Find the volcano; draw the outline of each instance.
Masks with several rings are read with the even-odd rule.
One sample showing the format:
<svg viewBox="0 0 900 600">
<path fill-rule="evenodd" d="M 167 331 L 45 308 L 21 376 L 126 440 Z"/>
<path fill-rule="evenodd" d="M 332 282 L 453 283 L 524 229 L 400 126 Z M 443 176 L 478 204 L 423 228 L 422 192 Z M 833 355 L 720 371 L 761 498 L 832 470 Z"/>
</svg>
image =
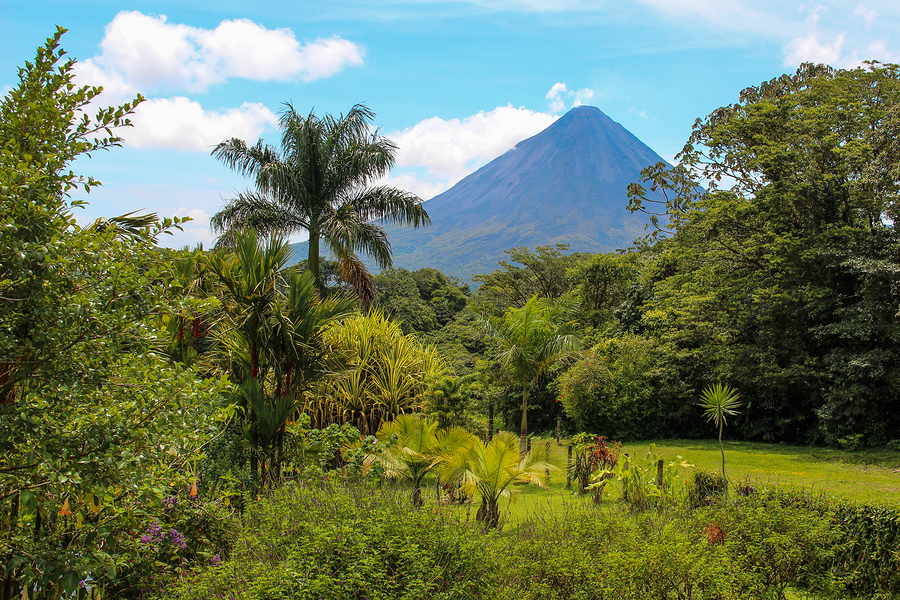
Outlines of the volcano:
<svg viewBox="0 0 900 600">
<path fill-rule="evenodd" d="M 606 252 L 628 247 L 646 232 L 647 215 L 627 211 L 627 185 L 640 181 L 641 169 L 664 159 L 596 107 L 579 106 L 572 109 L 543 131 L 519 143 L 513 148 L 463 179 L 447 191 L 426 202 L 425 206 L 432 220 L 432 226 L 420 229 L 387 228 L 392 247 L 395 267 L 413 270 L 431 266 L 468 282 L 474 274 L 492 272 L 505 257 L 504 250 L 520 246 L 533 248 L 538 245 L 569 244 L 571 252 Z"/>
</svg>

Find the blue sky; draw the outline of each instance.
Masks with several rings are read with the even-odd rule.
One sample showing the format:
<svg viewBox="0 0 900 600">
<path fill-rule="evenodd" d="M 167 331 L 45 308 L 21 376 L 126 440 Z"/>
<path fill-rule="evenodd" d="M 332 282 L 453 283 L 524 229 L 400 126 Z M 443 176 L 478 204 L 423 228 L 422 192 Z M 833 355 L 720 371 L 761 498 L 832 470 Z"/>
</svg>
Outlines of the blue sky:
<svg viewBox="0 0 900 600">
<path fill-rule="evenodd" d="M 167 242 L 169 246 L 212 241 L 206 219 L 247 182 L 209 156 L 213 145 L 229 137 L 277 142 L 276 118 L 286 101 L 300 113 L 342 113 L 361 101 L 377 113 L 376 126 L 399 145 L 397 164 L 387 181 L 429 198 L 547 125 L 577 103 L 597 106 L 670 161 L 687 139 L 695 119 L 736 100 L 741 89 L 795 69 L 804 60 L 851 68 L 866 59 L 900 63 L 900 4 L 895 1 L 823 2 L 712 0 L 472 0 L 464 2 L 416 0 L 393 2 L 370 0 L 299 2 L 122 2 L 118 0 L 42 1 L 0 0 L 0 91 L 16 85 L 16 72 L 58 25 L 69 28 L 62 45 L 78 62 L 78 82 L 104 86 L 103 104 L 121 104 L 139 92 L 149 99 L 133 117 L 134 128 L 124 131 L 125 147 L 78 162 L 77 171 L 97 177 L 105 184 L 85 197 L 90 206 L 77 214 L 84 221 L 146 208 L 163 216 L 190 215 L 196 220 Z"/>
</svg>

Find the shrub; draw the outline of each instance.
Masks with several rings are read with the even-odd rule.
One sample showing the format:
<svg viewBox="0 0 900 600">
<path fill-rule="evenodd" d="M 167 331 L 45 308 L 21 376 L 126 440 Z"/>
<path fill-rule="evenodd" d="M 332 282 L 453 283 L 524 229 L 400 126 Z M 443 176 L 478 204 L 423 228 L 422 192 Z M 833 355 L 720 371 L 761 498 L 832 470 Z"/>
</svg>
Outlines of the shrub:
<svg viewBox="0 0 900 600">
<path fill-rule="evenodd" d="M 543 519 L 537 519 L 520 527 L 510 540 L 511 548 L 505 555 L 509 561 L 502 570 L 500 597 L 511 600 L 606 600 L 655 598 L 738 599 L 738 587 L 731 572 L 731 565 L 721 548 L 699 543 L 691 522 L 684 514 L 626 513 L 614 507 L 604 509 L 588 507 Z"/>
<path fill-rule="evenodd" d="M 484 537 L 463 525 L 448 511 L 411 510 L 405 490 L 399 494 L 396 488 L 354 484 L 324 483 L 316 486 L 295 481 L 250 507 L 244 515 L 242 530 L 231 557 L 217 566 L 206 566 L 159 595 L 182 600 L 220 597 L 260 600 L 280 598 L 351 599 L 465 599 L 487 590 L 491 566 L 486 548 L 494 537 Z"/>
<path fill-rule="evenodd" d="M 833 501 L 833 522 L 839 528 L 841 535 L 834 559 L 834 567 L 839 575 L 843 576 L 848 590 L 861 595 L 883 594 L 900 595 L 900 527 L 900 508 L 874 505 L 862 505 L 846 501 Z"/>
<path fill-rule="evenodd" d="M 579 433 L 573 439 L 575 454 L 575 461 L 568 466 L 572 478 L 578 485 L 580 494 L 584 494 L 591 483 L 592 476 L 599 470 L 611 470 L 616 467 L 621 449 L 621 442 L 607 442 L 607 437 L 584 433 Z M 595 501 L 599 501 L 603 486 L 598 485 L 593 487 Z M 602 475 L 601 480 L 607 479 L 607 475 Z"/>
<path fill-rule="evenodd" d="M 694 508 L 711 505 L 720 498 L 725 495 L 727 483 L 725 479 L 719 474 L 697 469 L 695 472 L 688 490 L 688 501 L 690 506 Z"/>
<path fill-rule="evenodd" d="M 743 597 L 767 597 L 784 598 L 788 585 L 802 586 L 817 591 L 830 592 L 834 590 L 836 581 L 830 568 L 841 532 L 831 520 L 831 513 L 822 510 L 822 505 L 814 498 L 776 494 L 762 494 L 743 497 L 733 502 L 725 502 L 697 513 L 698 523 L 705 523 L 709 541 L 709 525 L 713 525 L 722 532 L 716 537 L 722 544 L 736 568 L 743 574 Z"/>
</svg>

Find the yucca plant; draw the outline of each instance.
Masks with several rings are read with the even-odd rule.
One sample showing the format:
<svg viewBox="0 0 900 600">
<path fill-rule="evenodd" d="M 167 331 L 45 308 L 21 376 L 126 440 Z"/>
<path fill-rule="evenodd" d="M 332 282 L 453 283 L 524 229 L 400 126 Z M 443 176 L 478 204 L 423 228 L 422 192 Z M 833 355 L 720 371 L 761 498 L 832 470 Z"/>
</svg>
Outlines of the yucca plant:
<svg viewBox="0 0 900 600">
<path fill-rule="evenodd" d="M 719 444 L 722 457 L 722 477 L 726 484 L 726 494 L 727 492 L 727 480 L 725 468 L 725 458 L 722 440 L 723 430 L 729 416 L 735 416 L 739 414 L 737 410 L 740 405 L 739 396 L 736 390 L 729 386 L 719 383 L 706 387 L 701 394 L 701 400 L 699 406 L 704 409 L 704 415 L 708 422 L 714 422 L 719 431 Z"/>
</svg>

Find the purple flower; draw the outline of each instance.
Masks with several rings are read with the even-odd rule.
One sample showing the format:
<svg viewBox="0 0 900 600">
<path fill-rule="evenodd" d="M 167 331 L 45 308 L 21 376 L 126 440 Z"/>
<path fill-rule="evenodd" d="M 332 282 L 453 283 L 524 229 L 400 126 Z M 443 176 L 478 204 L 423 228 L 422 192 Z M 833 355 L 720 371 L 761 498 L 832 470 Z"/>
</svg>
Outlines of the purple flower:
<svg viewBox="0 0 900 600">
<path fill-rule="evenodd" d="M 174 544 L 184 550 L 187 546 L 185 537 L 179 532 L 176 529 L 172 528 L 169 533 L 169 537 L 173 544 Z"/>
</svg>

